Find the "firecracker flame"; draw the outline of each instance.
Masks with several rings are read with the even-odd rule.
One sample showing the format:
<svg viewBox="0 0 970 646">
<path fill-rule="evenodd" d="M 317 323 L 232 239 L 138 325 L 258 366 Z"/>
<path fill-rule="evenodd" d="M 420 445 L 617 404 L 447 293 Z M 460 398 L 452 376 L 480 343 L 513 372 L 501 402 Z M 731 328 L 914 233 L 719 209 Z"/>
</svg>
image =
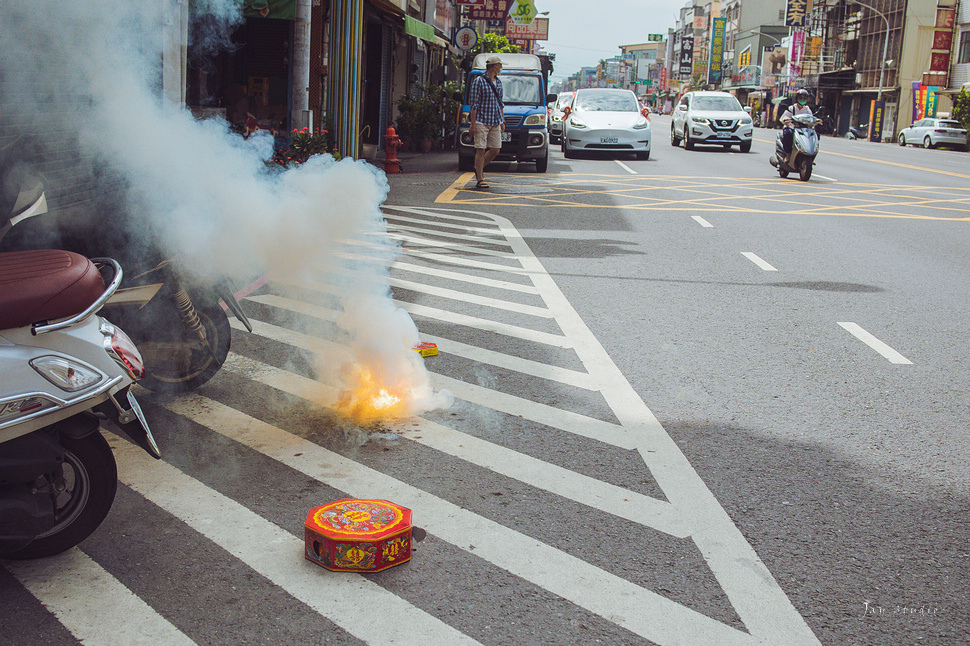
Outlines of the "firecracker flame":
<svg viewBox="0 0 970 646">
<path fill-rule="evenodd" d="M 381 383 L 371 370 L 356 365 L 353 371 L 354 377 L 350 386 L 341 393 L 335 407 L 338 412 L 358 423 L 364 423 L 407 416 L 409 410 L 408 399 L 409 388 L 405 385 L 394 386 Z"/>
</svg>

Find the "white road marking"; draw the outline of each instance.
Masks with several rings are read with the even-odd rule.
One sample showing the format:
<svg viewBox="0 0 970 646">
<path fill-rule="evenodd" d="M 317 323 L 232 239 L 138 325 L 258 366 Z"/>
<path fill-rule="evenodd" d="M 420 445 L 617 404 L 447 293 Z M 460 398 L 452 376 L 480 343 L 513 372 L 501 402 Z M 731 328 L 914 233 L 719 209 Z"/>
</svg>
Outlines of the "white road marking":
<svg viewBox="0 0 970 646">
<path fill-rule="evenodd" d="M 508 477 L 574 501 L 681 538 L 690 536 L 689 520 L 679 516 L 669 503 L 562 468 L 558 466 L 480 439 L 468 434 L 419 417 L 412 417 L 403 425 L 389 425 L 401 435 L 413 441 Z M 324 397 L 336 400 L 338 393 L 324 384 L 238 355 L 230 355 L 223 367 L 249 379 L 312 402 L 314 393 L 326 391 Z"/>
<path fill-rule="evenodd" d="M 817 174 L 813 174 L 813 179 L 818 178 L 818 179 L 822 179 L 831 182 L 838 182 L 838 180 L 837 179 Z"/>
<path fill-rule="evenodd" d="M 161 644 L 176 646 L 196 644 L 77 547 L 63 553 L 43 559 L 4 562 L 4 566 L 71 632 L 78 641 L 88 646 L 115 646 L 119 644 L 154 646 Z"/>
<path fill-rule="evenodd" d="M 522 266 L 540 292 L 566 337 L 571 340 L 580 359 L 590 374 L 595 375 L 603 385 L 601 393 L 623 426 L 634 437 L 641 455 L 652 474 L 670 501 L 706 529 L 692 536 L 744 624 L 757 639 L 774 643 L 818 645 L 817 639 L 765 566 L 656 418 L 612 361 L 602 346 L 575 311 L 515 228 L 506 218 L 477 212 L 481 217 L 491 217 L 503 230 Z M 699 643 L 680 634 L 674 641 L 678 643 Z M 385 209 L 408 212 L 408 207 L 386 206 Z M 441 209 L 448 212 L 476 213 L 457 209 Z"/>
<path fill-rule="evenodd" d="M 429 644 L 478 644 L 474 640 L 382 587 L 358 574 L 329 572 L 304 559 L 304 541 L 291 533 L 302 529 L 298 526 L 284 530 L 231 499 L 207 487 L 164 461 L 154 460 L 138 447 L 116 436 L 108 435 L 114 450 L 119 456 L 119 479 L 150 501 L 177 517 L 205 537 L 216 543 L 291 595 L 353 635 L 370 644 L 411 644 L 418 646 Z M 248 419 L 234 411 L 232 417 L 243 423 Z M 381 621 L 374 621 L 374 609 L 380 609 Z M 264 450 L 258 439 L 251 446 L 257 450 Z M 81 593 L 91 594 L 83 586 L 76 586 Z M 310 443 L 294 438 L 294 444 Z M 91 599 L 103 603 L 97 596 L 91 595 Z M 129 643 L 116 639 L 113 644 Z M 168 643 L 157 639 L 153 644 Z M 198 418 L 191 413 L 186 413 L 192 419 Z M 221 522 L 228 517 L 233 522 Z"/>
<path fill-rule="evenodd" d="M 614 160 L 617 165 L 618 165 L 629 173 L 632 174 L 638 174 L 637 171 L 636 171 L 622 162 L 618 160 Z"/>
<path fill-rule="evenodd" d="M 877 338 L 857 324 L 853 322 L 839 322 L 838 324 L 854 336 L 894 364 L 901 364 L 908 365 L 913 363 L 888 345 Z"/>
<path fill-rule="evenodd" d="M 767 262 L 762 259 L 757 255 L 752 252 L 742 252 L 741 255 L 742 255 L 751 261 L 763 270 L 766 271 L 777 271 L 777 269 Z"/>
<path fill-rule="evenodd" d="M 692 218 L 693 219 L 704 228 L 713 228 L 713 225 L 704 218 L 695 214 Z"/>
<path fill-rule="evenodd" d="M 387 280 L 391 286 L 439 297 L 515 312 L 541 318 L 552 318 L 552 314 L 546 307 L 538 307 L 505 300 L 487 297 L 451 289 L 444 288 L 391 277 Z"/>
<path fill-rule="evenodd" d="M 758 639 L 505 526 L 485 518 L 417 488 L 217 402 L 198 395 L 188 395 L 161 405 L 355 498 L 387 498 L 413 510 L 415 523 L 443 540 L 660 645 L 679 643 L 757 646 Z M 296 576 L 295 555 L 286 556 L 265 548 L 273 540 L 286 540 L 287 536 L 273 536 L 279 529 L 230 500 L 221 503 L 219 494 L 202 504 L 195 501 L 207 492 L 191 490 L 165 482 L 161 487 L 147 475 L 139 492 L 151 499 L 159 489 L 177 497 L 166 503 L 188 506 L 186 511 L 168 509 L 179 518 L 188 513 L 196 529 L 218 535 L 209 537 L 229 549 L 246 549 L 246 562 L 274 581 Z M 388 618 L 387 601 L 361 599 L 361 592 L 337 590 L 328 577 L 326 587 L 333 595 L 321 595 L 319 579 L 311 586 L 322 612 L 340 598 L 341 619 L 351 612 L 351 605 L 360 615 L 359 623 L 368 624 L 384 638 L 417 637 L 399 618 Z M 144 465 L 177 471 L 152 459 L 131 444 L 131 454 L 143 453 L 138 460 L 123 459 L 130 467 L 153 472 Z M 274 533 L 239 540 L 238 526 L 261 528 L 262 523 L 270 524 Z M 232 524 L 215 523 L 205 527 L 202 517 L 211 519 L 213 509 L 235 520 Z M 373 608 L 382 608 L 386 621 L 366 622 L 363 615 L 372 617 Z M 365 629 L 349 621 L 345 629 L 355 634 Z M 287 549 L 286 554 L 302 554 L 302 545 Z M 423 637 L 423 643 L 455 643 Z M 389 635 L 385 625 L 395 625 L 398 629 Z M 126 473 L 126 482 L 140 475 Z"/>
</svg>

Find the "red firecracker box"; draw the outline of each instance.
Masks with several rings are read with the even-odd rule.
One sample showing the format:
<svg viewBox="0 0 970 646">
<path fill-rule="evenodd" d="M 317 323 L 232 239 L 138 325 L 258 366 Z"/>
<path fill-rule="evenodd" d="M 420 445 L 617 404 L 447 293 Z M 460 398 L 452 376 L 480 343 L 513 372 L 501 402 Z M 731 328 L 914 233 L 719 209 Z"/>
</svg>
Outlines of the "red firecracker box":
<svg viewBox="0 0 970 646">
<path fill-rule="evenodd" d="M 422 357 L 437 356 L 438 354 L 438 349 L 436 344 L 428 342 L 423 342 L 414 347 L 414 350 L 418 352 Z"/>
<path fill-rule="evenodd" d="M 327 569 L 334 571 L 365 572 L 378 572 L 410 560 L 412 535 L 411 510 L 384 500 L 343 499 L 310 510 L 305 523 L 305 557 Z"/>
</svg>

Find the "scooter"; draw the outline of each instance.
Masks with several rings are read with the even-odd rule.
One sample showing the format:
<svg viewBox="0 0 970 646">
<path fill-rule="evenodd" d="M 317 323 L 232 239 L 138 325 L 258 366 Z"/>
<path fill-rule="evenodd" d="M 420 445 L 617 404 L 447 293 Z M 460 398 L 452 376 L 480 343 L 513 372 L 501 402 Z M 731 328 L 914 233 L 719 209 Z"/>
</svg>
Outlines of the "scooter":
<svg viewBox="0 0 970 646">
<path fill-rule="evenodd" d="M 108 257 L 92 260 L 60 249 L 0 253 L 0 274 L 5 279 L 0 287 L 0 558 L 25 559 L 49 556 L 69 549 L 91 535 L 106 517 L 117 489 L 117 467 L 110 447 L 99 431 L 100 418 L 107 418 L 156 459 L 161 455 L 144 415 L 129 386 L 144 375 L 144 365 L 135 345 L 122 330 L 96 314 L 122 282 L 123 273 L 119 264 Z M 107 289 L 100 271 L 113 270 Z"/>
<path fill-rule="evenodd" d="M 860 124 L 857 126 L 849 126 L 845 136 L 847 139 L 856 140 L 864 140 L 868 138 L 869 123 L 865 124 Z"/>
<path fill-rule="evenodd" d="M 151 390 L 166 392 L 180 392 L 194 389 L 210 380 L 222 366 L 230 349 L 231 327 L 226 313 L 219 304 L 220 298 L 250 333 L 252 325 L 234 296 L 234 289 L 227 278 L 211 281 L 188 275 L 173 258 L 147 258 L 145 249 L 129 256 L 116 246 L 104 247 L 111 242 L 106 236 L 84 232 L 62 234 L 58 246 L 90 257 L 108 255 L 119 258 L 130 271 L 134 267 L 136 271 L 105 305 L 105 316 L 127 330 L 143 355 L 149 373 L 141 385 Z M 44 178 L 22 163 L 8 161 L 3 183 L 9 186 L 12 182 L 22 187 L 20 199 L 31 201 L 32 207 L 4 215 L 0 209 L 0 240 L 18 223 L 48 212 L 44 193 L 46 186 Z M 16 241 L 13 246 L 5 245 L 7 250 L 24 248 Z"/>
<path fill-rule="evenodd" d="M 819 137 L 816 127 L 821 121 L 814 116 L 809 114 L 797 115 L 792 118 L 793 142 L 790 154 L 785 152 L 782 138 L 784 130 L 777 135 L 775 153 L 769 160 L 771 165 L 775 167 L 782 178 L 786 178 L 792 172 L 798 173 L 800 181 L 807 181 L 811 178 L 815 158 L 819 151 Z"/>
</svg>

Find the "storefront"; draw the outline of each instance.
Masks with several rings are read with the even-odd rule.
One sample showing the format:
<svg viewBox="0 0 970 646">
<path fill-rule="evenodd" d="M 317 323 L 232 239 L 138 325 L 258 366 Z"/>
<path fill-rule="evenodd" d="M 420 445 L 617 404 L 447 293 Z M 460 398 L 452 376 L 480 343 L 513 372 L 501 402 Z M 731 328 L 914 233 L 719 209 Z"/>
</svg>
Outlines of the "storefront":
<svg viewBox="0 0 970 646">
<path fill-rule="evenodd" d="M 233 128 L 242 132 L 248 115 L 252 115 L 261 128 L 287 131 L 289 124 L 293 27 L 296 0 L 251 0 L 244 5 L 244 21 L 227 37 L 212 37 L 226 29 L 210 15 L 196 14 L 190 17 L 186 93 L 186 105 L 199 117 L 216 115 L 225 118 Z"/>
</svg>

